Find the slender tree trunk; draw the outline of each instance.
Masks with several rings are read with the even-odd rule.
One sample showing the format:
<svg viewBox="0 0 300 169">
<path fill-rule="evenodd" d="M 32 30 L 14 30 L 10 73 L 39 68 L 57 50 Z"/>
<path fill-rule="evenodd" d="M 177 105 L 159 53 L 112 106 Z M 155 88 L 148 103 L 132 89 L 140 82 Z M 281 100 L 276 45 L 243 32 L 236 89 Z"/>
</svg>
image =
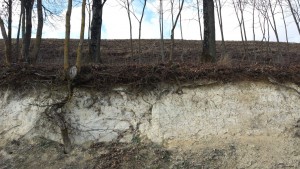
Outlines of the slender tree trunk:
<svg viewBox="0 0 300 169">
<path fill-rule="evenodd" d="M 99 28 L 100 26 L 99 31 L 99 35 L 97 41 L 97 61 L 98 63 L 102 63 L 101 54 L 101 47 L 100 49 L 101 44 L 102 30 L 102 25 L 103 21 L 102 23 L 103 9 L 103 5 L 101 5 L 101 8 L 99 20 L 99 26 L 100 24 Z"/>
<path fill-rule="evenodd" d="M 180 15 L 183 8 L 184 0 L 182 0 L 180 6 L 179 11 L 177 15 L 174 23 L 173 24 L 171 31 L 171 45 L 170 56 L 169 61 L 171 62 L 173 61 L 174 45 L 174 31 L 178 21 Z M 173 17 L 173 14 L 172 15 Z"/>
<path fill-rule="evenodd" d="M 83 0 L 82 3 L 82 12 L 81 27 L 80 36 L 80 40 L 77 51 L 76 65 L 78 70 L 79 73 L 81 69 L 81 64 L 82 52 L 82 48 L 84 40 L 84 36 L 85 20 L 85 12 L 86 0 Z"/>
<path fill-rule="evenodd" d="M 217 11 L 217 13 L 219 24 L 221 34 L 222 44 L 222 54 L 226 53 L 226 49 L 224 37 L 223 28 L 222 12 L 222 5 L 220 0 L 219 0 L 215 2 Z"/>
<path fill-rule="evenodd" d="M 216 60 L 216 52 L 215 33 L 215 29 L 214 10 L 214 2 L 211 0 L 203 0 L 203 4 L 204 22 L 204 36 L 203 47 L 203 51 L 201 59 L 202 62 L 215 62 Z"/>
<path fill-rule="evenodd" d="M 7 50 L 8 54 L 7 59 L 10 64 L 12 60 L 12 0 L 8 0 L 8 32 L 7 37 L 8 43 Z"/>
<path fill-rule="evenodd" d="M 26 16 L 25 9 L 25 0 L 21 0 L 21 5 L 22 21 L 22 47 L 21 54 L 19 60 L 19 62 L 24 62 L 25 60 L 25 51 L 26 35 L 25 37 L 26 33 L 26 19 L 25 14 Z"/>
<path fill-rule="evenodd" d="M 66 28 L 65 26 L 66 30 L 65 33 L 64 50 L 64 68 L 65 76 L 67 76 L 67 72 L 69 68 L 69 49 L 70 43 L 69 45 L 70 37 L 70 31 L 71 27 L 70 22 L 72 10 L 72 0 L 68 0 L 68 6 L 66 14 Z"/>
<path fill-rule="evenodd" d="M 256 46 L 256 41 L 255 26 L 255 14 L 256 4 L 256 0 L 253 0 L 253 4 L 251 5 L 253 5 L 252 12 L 252 24 L 253 38 L 253 42 L 254 48 L 253 46 L 254 61 L 256 62 L 257 57 Z"/>
<path fill-rule="evenodd" d="M 183 42 L 183 35 L 182 22 L 182 15 L 180 11 L 179 19 L 180 27 L 181 39 Z M 179 0 L 179 5 L 180 3 L 180 1 L 181 0 Z M 179 6 L 179 11 L 180 9 L 180 5 Z"/>
<path fill-rule="evenodd" d="M 43 15 L 42 0 L 37 0 L 37 8 L 38 20 L 38 24 L 37 28 L 35 44 L 32 54 L 32 63 L 35 64 L 37 63 L 35 62 L 37 62 L 40 49 L 40 46 L 42 38 L 42 33 L 44 20 L 43 19 Z"/>
<path fill-rule="evenodd" d="M 0 18 L 0 25 L 2 36 L 4 40 L 5 44 L 5 59 L 4 61 L 6 66 L 9 66 L 10 65 L 9 58 L 8 60 L 9 54 L 7 48 L 8 44 L 9 46 L 8 41 L 8 39 L 4 24 L 4 23 L 1 17 Z"/>
<path fill-rule="evenodd" d="M 286 19 L 283 8 L 281 0 L 277 0 L 279 4 L 281 11 L 283 19 L 285 31 L 285 34 L 287 46 L 287 50 L 289 50 L 289 46 L 288 33 L 287 28 Z"/>
<path fill-rule="evenodd" d="M 163 62 L 165 62 L 164 47 L 164 26 L 163 21 L 164 23 L 163 18 L 163 0 L 160 0 L 160 11 L 159 9 L 160 17 L 160 44 L 161 48 L 160 50 L 162 61 Z"/>
<path fill-rule="evenodd" d="M 241 37 L 242 42 L 244 50 L 243 59 L 241 60 L 244 60 L 246 55 L 246 50 L 247 52 L 246 48 L 246 45 L 244 39 L 243 30 L 242 23 L 242 19 L 240 19 L 238 9 L 236 8 L 239 8 L 235 1 L 233 0 L 233 3 L 236 16 L 239 23 L 239 25 Z"/>
<path fill-rule="evenodd" d="M 89 22 L 87 23 L 89 23 L 88 28 L 88 40 L 90 44 L 91 34 L 91 13 L 90 4 L 90 0 L 88 0 L 88 18 Z"/>
<path fill-rule="evenodd" d="M 132 32 L 132 24 L 130 10 L 130 5 L 129 0 L 126 0 L 126 6 L 129 23 L 130 28 L 129 26 L 130 30 L 130 44 L 131 56 L 133 59 L 133 47 Z"/>
<path fill-rule="evenodd" d="M 20 46 L 19 44 L 20 34 L 21 29 L 22 17 L 22 12 L 20 12 L 19 22 L 18 27 L 17 37 L 16 42 L 16 49 L 17 53 L 16 56 L 16 61 L 18 61 L 20 56 L 20 48 L 19 50 Z"/>
<path fill-rule="evenodd" d="M 200 7 L 199 0 L 195 0 L 197 1 L 197 9 L 198 21 L 200 33 L 200 39 L 203 40 L 202 31 L 201 21 L 200 12 Z"/>
<path fill-rule="evenodd" d="M 141 34 L 142 26 L 142 22 L 144 15 L 145 10 L 147 2 L 147 0 L 144 0 L 143 8 L 140 20 L 139 21 L 139 39 L 138 44 L 139 42 L 138 46 L 139 50 L 138 48 L 139 52 L 139 64 L 141 64 L 142 60 L 141 61 L 142 57 L 141 54 L 142 56 L 141 45 Z"/>
<path fill-rule="evenodd" d="M 246 44 L 248 40 L 247 39 L 246 29 L 245 26 L 244 13 L 243 11 L 244 9 L 243 10 L 240 3 L 241 18 L 242 25 L 244 33 L 244 37 Z M 247 44 L 246 45 L 247 47 Z"/>
<path fill-rule="evenodd" d="M 274 32 L 276 38 L 277 44 L 277 53 L 278 51 L 276 62 L 279 63 L 281 62 L 281 59 L 282 55 L 281 57 L 282 53 L 281 55 L 280 42 L 279 37 L 277 29 L 277 27 L 275 19 L 275 7 L 274 10 L 272 4 L 271 0 L 269 0 L 269 7 L 271 12 L 273 25 L 272 24 L 270 18 L 271 17 L 268 17 L 271 24 L 271 26 Z M 276 0 L 275 6 L 276 8 L 277 2 Z"/>
<path fill-rule="evenodd" d="M 287 0 L 287 1 L 289 5 L 289 7 L 291 11 L 295 24 L 296 24 L 299 35 L 300 35 L 300 27 L 298 21 L 296 17 L 296 15 L 293 8 L 291 3 L 290 0 Z"/>
</svg>

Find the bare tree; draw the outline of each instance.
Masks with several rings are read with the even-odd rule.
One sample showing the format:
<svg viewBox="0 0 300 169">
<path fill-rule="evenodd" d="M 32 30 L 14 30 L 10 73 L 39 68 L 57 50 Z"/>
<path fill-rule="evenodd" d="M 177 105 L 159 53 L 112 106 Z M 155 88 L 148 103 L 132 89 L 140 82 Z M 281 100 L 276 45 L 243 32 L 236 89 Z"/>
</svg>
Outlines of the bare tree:
<svg viewBox="0 0 300 169">
<path fill-rule="evenodd" d="M 226 1 L 222 2 L 220 1 L 222 0 L 215 0 L 216 10 L 217 8 L 217 13 L 219 24 L 221 34 L 222 44 L 222 54 L 226 52 L 225 40 L 224 39 L 223 26 L 222 11 L 222 9 Z"/>
<path fill-rule="evenodd" d="M 285 30 L 285 34 L 287 45 L 287 51 L 289 48 L 289 44 L 288 35 L 287 26 L 285 13 L 283 7 L 282 0 L 277 0 L 278 3 L 281 10 L 282 17 L 284 25 Z"/>
<path fill-rule="evenodd" d="M 196 0 L 197 9 L 198 21 L 199 28 L 200 32 L 200 39 L 203 40 L 202 31 L 201 20 L 200 9 L 200 5 L 199 0 Z"/>
<path fill-rule="evenodd" d="M 204 36 L 203 47 L 203 51 L 201 59 L 202 62 L 215 62 L 216 60 L 216 53 L 215 34 L 215 29 L 214 10 L 214 2 L 211 0 L 203 0 L 203 4 L 204 22 Z"/>
<path fill-rule="evenodd" d="M 299 12 L 298 14 L 296 10 L 298 9 L 296 4 L 295 6 L 294 4 L 294 7 L 291 2 L 291 0 L 287 0 L 289 7 L 295 23 L 297 27 L 299 34 L 300 34 L 299 18 Z"/>
<path fill-rule="evenodd" d="M 65 33 L 64 50 L 64 69 L 65 77 L 69 68 L 69 51 L 70 31 L 71 27 L 70 23 L 72 10 L 72 0 L 68 0 L 68 5 L 66 15 L 66 23 L 65 27 L 66 29 Z"/>
<path fill-rule="evenodd" d="M 141 54 L 142 56 L 141 47 L 141 39 L 142 23 L 143 19 L 147 3 L 147 0 L 143 0 L 142 3 L 143 1 L 143 6 L 142 11 L 140 17 L 138 17 L 134 10 L 133 6 L 132 9 L 132 11 L 131 12 L 137 21 L 138 21 L 139 25 L 139 31 L 138 40 L 138 44 L 139 60 L 139 65 L 141 62 Z"/>
<path fill-rule="evenodd" d="M 83 0 L 82 3 L 82 13 L 81 26 L 80 37 L 80 41 L 78 45 L 77 52 L 76 64 L 78 71 L 79 73 L 81 69 L 81 64 L 82 52 L 82 48 L 84 40 L 84 36 L 85 22 L 85 14 L 86 0 Z"/>
<path fill-rule="evenodd" d="M 3 40 L 4 38 L 5 46 L 5 63 L 8 67 L 10 64 L 8 57 L 9 56 L 7 46 L 9 46 L 8 41 L 8 39 L 4 24 L 3 20 L 0 15 L 0 26 L 2 34 Z"/>
<path fill-rule="evenodd" d="M 91 61 L 93 61 L 96 63 L 100 63 L 102 62 L 100 54 L 100 50 L 101 34 L 102 20 L 103 8 L 107 0 L 93 0 L 92 10 L 92 14 L 91 33 L 91 39 L 89 47 L 89 53 Z"/>
<path fill-rule="evenodd" d="M 29 50 L 31 41 L 32 27 L 32 12 L 34 1 L 35 0 L 22 0 L 26 2 L 24 2 L 25 14 L 25 20 L 26 24 L 25 29 L 25 35 L 23 39 L 23 51 L 24 51 L 23 55 L 24 55 L 23 57 L 28 64 L 30 61 L 29 54 Z"/>
<path fill-rule="evenodd" d="M 38 56 L 40 50 L 40 46 L 42 38 L 42 33 L 44 20 L 43 19 L 43 15 L 42 0 L 37 0 L 38 22 L 37 31 L 36 35 L 35 44 L 32 54 L 32 63 L 36 64 L 35 63 L 37 62 Z"/>
<path fill-rule="evenodd" d="M 91 4 L 90 0 L 86 1 L 88 2 L 86 6 L 88 11 L 88 24 L 89 22 L 88 29 L 88 40 L 90 44 L 91 34 L 91 10 L 92 12 L 91 8 Z"/>
<path fill-rule="evenodd" d="M 180 28 L 179 26 L 180 29 L 181 37 L 182 42 L 183 40 L 183 34 L 182 21 L 182 14 L 180 11 L 179 19 L 180 26 L 179 24 Z M 180 9 L 180 5 L 177 7 L 179 7 L 179 11 Z M 179 1 L 178 3 L 180 4 L 180 0 Z"/>
<path fill-rule="evenodd" d="M 246 55 L 247 50 L 247 46 L 245 41 L 248 41 L 244 38 L 246 37 L 245 27 L 243 25 L 244 23 L 243 18 L 243 14 L 242 3 L 241 5 L 242 1 L 240 0 L 232 0 L 232 1 L 234 8 L 237 19 L 239 23 L 240 32 L 244 50 L 244 54 L 243 61 Z"/>
<path fill-rule="evenodd" d="M 163 0 L 160 0 L 159 13 L 159 17 L 160 33 L 160 45 L 161 49 L 160 50 L 162 62 L 165 62 L 164 47 L 164 24 L 163 13 L 164 15 L 163 6 Z"/>
<path fill-rule="evenodd" d="M 132 26 L 131 13 L 130 4 L 129 0 L 124 1 L 126 0 L 123 1 L 124 5 L 125 9 L 126 9 L 129 23 L 129 26 L 130 30 L 129 28 L 130 34 L 130 44 L 131 56 L 133 59 L 133 47 L 132 32 Z"/>
<path fill-rule="evenodd" d="M 176 27 L 179 17 L 183 8 L 184 0 L 181 0 L 181 4 L 179 4 L 179 10 L 177 14 L 176 18 L 174 22 L 172 21 L 173 22 L 171 32 L 171 47 L 169 61 L 173 61 L 174 45 L 174 31 Z M 172 15 L 173 16 L 173 12 Z M 173 17 L 172 18 L 173 21 Z"/>
<path fill-rule="evenodd" d="M 22 45 L 21 54 L 19 60 L 20 62 L 24 62 L 25 60 L 25 49 L 26 37 L 25 39 L 26 31 L 26 19 L 25 15 L 26 17 L 25 8 L 25 0 L 21 0 L 21 5 L 22 21 Z"/>
<path fill-rule="evenodd" d="M 269 9 L 271 14 L 272 22 L 269 16 L 268 18 L 270 23 L 270 25 L 274 32 L 276 38 L 277 44 L 277 57 L 276 62 L 279 63 L 281 62 L 281 55 L 280 42 L 278 34 L 276 22 L 275 17 L 275 13 L 277 5 L 278 2 L 276 0 L 275 2 L 271 2 L 271 0 L 268 0 Z"/>
<path fill-rule="evenodd" d="M 17 52 L 16 56 L 16 60 L 18 61 L 20 57 L 20 49 L 19 51 L 20 46 L 19 48 L 20 44 L 19 45 L 20 41 L 20 34 L 21 30 L 22 18 L 23 14 L 24 13 L 20 12 L 19 19 L 18 28 L 16 42 L 16 54 Z"/>
<path fill-rule="evenodd" d="M 11 38 L 12 30 L 12 0 L 4 0 L 3 5 L 2 7 L 4 8 L 3 11 L 0 11 L 0 24 L 2 35 L 4 39 L 5 43 L 5 63 L 8 67 L 10 65 L 12 58 L 12 36 Z M 6 31 L 3 19 L 1 18 L 1 14 L 5 16 L 7 16 L 7 33 Z"/>
</svg>

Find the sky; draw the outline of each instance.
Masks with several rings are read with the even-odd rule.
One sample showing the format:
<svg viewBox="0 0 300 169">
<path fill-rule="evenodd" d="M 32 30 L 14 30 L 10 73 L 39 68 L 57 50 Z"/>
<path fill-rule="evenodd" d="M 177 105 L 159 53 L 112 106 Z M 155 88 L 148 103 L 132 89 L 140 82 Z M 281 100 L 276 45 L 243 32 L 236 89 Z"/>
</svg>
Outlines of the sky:
<svg viewBox="0 0 300 169">
<path fill-rule="evenodd" d="M 102 34 L 102 39 L 129 39 L 129 23 L 126 9 L 121 6 L 121 0 L 108 0 L 104 8 Z M 156 39 L 160 38 L 159 27 L 159 13 L 158 15 L 159 4 L 159 0 L 148 0 L 145 15 L 142 24 L 142 32 L 141 39 Z M 183 39 L 192 40 L 199 40 L 200 38 L 199 27 L 197 19 L 197 11 L 193 5 L 193 0 L 185 0 L 189 3 L 184 4 L 182 15 Z M 241 40 L 241 38 L 238 21 L 231 3 L 226 3 L 222 11 L 223 15 L 224 31 L 225 40 Z M 64 17 L 66 10 L 63 10 L 62 15 L 64 16 L 59 20 L 52 21 L 55 26 L 46 24 L 44 26 L 42 38 L 56 38 L 63 39 L 65 35 L 65 22 Z M 71 18 L 71 38 L 75 39 L 79 38 L 81 21 L 81 6 L 80 4 L 73 7 Z M 170 38 L 171 20 L 170 1 L 164 0 L 164 38 L 168 39 Z M 300 37 L 292 17 L 288 16 L 287 20 L 288 28 L 288 37 L 290 42 L 300 42 Z M 252 13 L 245 11 L 245 21 L 248 40 L 253 40 L 252 27 Z M 286 41 L 283 22 L 281 13 L 276 13 L 276 20 L 280 41 Z M 132 6 L 138 18 L 140 17 L 142 6 L 141 0 L 135 0 Z M 138 22 L 132 14 L 133 36 L 134 40 L 138 38 Z M 18 17 L 16 14 L 13 18 L 13 37 L 16 37 L 18 21 Z M 261 40 L 262 36 L 258 21 L 258 17 L 256 17 L 256 39 Z M 221 41 L 220 31 L 216 13 L 215 11 L 216 31 L 216 39 Z M 180 39 L 181 35 L 178 22 L 175 32 L 175 39 Z M 86 13 L 86 19 L 85 38 L 87 38 L 88 30 L 88 13 Z M 270 40 L 275 41 L 275 35 L 270 27 Z M 33 28 L 32 37 L 35 37 L 36 27 L 37 22 L 33 22 Z M 178 1 L 175 4 L 175 16 L 178 11 Z M 203 19 L 201 18 L 202 25 L 203 24 Z M 232 2 L 230 0 L 226 2 Z"/>
</svg>

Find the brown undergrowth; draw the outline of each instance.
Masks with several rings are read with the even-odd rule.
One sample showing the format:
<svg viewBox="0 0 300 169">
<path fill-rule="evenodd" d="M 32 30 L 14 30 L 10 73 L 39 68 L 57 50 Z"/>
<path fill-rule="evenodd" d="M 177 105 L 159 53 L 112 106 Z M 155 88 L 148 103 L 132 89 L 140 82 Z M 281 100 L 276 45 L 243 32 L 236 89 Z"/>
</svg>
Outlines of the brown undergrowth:
<svg viewBox="0 0 300 169">
<path fill-rule="evenodd" d="M 174 63 L 172 64 L 144 65 L 88 65 L 83 67 L 79 75 L 74 79 L 73 83 L 74 87 L 99 89 L 110 88 L 116 86 L 128 86 L 137 89 L 141 89 L 151 87 L 155 87 L 157 84 L 162 82 L 167 83 L 189 82 L 206 79 L 219 81 L 222 82 L 232 82 L 237 81 L 252 80 L 256 81 L 261 80 L 267 80 L 268 76 L 275 79 L 279 82 L 293 82 L 300 85 L 300 65 L 296 64 L 284 65 L 265 65 L 253 64 L 249 65 L 235 64 L 230 67 L 222 64 L 202 64 L 196 65 L 188 64 Z M 18 88 L 26 86 L 45 85 L 60 85 L 67 84 L 67 81 L 63 77 L 62 68 L 59 66 L 53 66 L 49 67 L 45 66 L 27 66 L 15 65 L 9 68 L 1 67 L 0 72 L 0 86 L 8 86 Z"/>
</svg>

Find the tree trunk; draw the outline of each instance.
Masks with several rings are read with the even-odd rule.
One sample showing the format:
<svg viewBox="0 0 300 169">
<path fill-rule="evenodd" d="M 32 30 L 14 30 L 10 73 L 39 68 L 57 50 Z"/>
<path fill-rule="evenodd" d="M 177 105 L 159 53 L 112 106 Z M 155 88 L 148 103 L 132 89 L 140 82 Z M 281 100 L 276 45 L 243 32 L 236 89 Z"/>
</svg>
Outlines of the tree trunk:
<svg viewBox="0 0 300 169">
<path fill-rule="evenodd" d="M 102 17 L 102 13 L 103 7 L 106 1 L 106 0 L 103 1 L 103 4 L 102 1 L 103 0 L 93 0 L 92 10 L 92 14 L 91 33 L 91 38 L 90 42 L 89 51 L 90 61 L 92 61 L 96 63 L 101 63 L 102 61 L 100 57 L 100 47 L 101 35 Z"/>
<path fill-rule="evenodd" d="M 163 16 L 163 0 L 160 0 L 160 7 L 159 11 L 160 19 L 159 18 L 160 22 L 160 45 L 161 49 L 160 50 L 162 62 L 165 62 L 164 47 L 164 39 L 163 34 L 164 36 L 164 31 Z"/>
<path fill-rule="evenodd" d="M 281 0 L 277 0 L 280 6 L 281 11 L 283 19 L 285 31 L 285 34 L 287 46 L 287 50 L 289 50 L 289 45 L 288 34 L 287 27 L 286 18 L 284 12 L 283 6 Z"/>
<path fill-rule="evenodd" d="M 147 2 L 147 0 L 144 0 L 144 3 L 142 12 L 141 17 L 139 21 L 139 39 L 138 44 L 139 42 L 138 46 L 139 54 L 139 63 L 140 65 L 142 61 L 141 58 L 142 60 L 141 56 L 142 58 L 141 54 L 142 56 L 141 47 L 141 34 L 142 26 L 142 22 L 144 15 L 145 10 Z"/>
<path fill-rule="evenodd" d="M 246 45 L 244 39 L 242 24 L 242 19 L 239 18 L 239 14 L 238 9 L 239 7 L 234 0 L 232 0 L 233 3 L 236 16 L 239 23 L 240 33 L 243 46 L 244 50 L 243 59 L 241 60 L 244 60 L 246 55 L 246 50 L 247 52 L 246 48 Z M 239 0 L 238 4 L 240 2 Z"/>
<path fill-rule="evenodd" d="M 203 40 L 202 31 L 201 21 L 200 16 L 200 7 L 199 0 L 195 0 L 197 1 L 197 7 L 198 21 L 200 33 L 200 39 Z"/>
<path fill-rule="evenodd" d="M 269 0 L 269 5 L 272 17 L 273 24 L 273 26 L 271 21 L 269 16 L 268 18 L 270 22 L 270 24 L 274 32 L 276 38 L 277 44 L 277 52 L 278 52 L 276 61 L 277 63 L 281 63 L 282 62 L 281 60 L 282 56 L 280 46 L 280 42 L 278 33 L 277 28 L 276 22 L 275 19 L 275 9 L 277 4 L 277 2 L 276 2 L 274 10 L 273 8 L 272 10 L 272 5 L 271 0 Z"/>
<path fill-rule="evenodd" d="M 24 62 L 25 60 L 24 55 L 25 57 L 25 46 L 26 40 L 25 36 L 26 32 L 26 22 L 24 21 L 26 21 L 25 17 L 26 19 L 25 14 L 26 16 L 25 11 L 25 0 L 21 0 L 21 5 L 22 21 L 22 47 L 21 54 L 19 60 L 19 62 Z"/>
<path fill-rule="evenodd" d="M 16 50 L 17 52 L 16 57 L 16 61 L 18 61 L 20 56 L 20 52 L 18 51 L 20 51 L 19 47 L 20 49 L 19 41 L 21 28 L 22 18 L 22 13 L 21 11 L 20 15 L 18 27 L 17 37 L 16 42 Z"/>
<path fill-rule="evenodd" d="M 98 24 L 99 22 L 99 18 L 100 6 L 99 2 L 97 0 L 93 0 L 92 11 L 92 15 L 91 32 L 91 37 L 89 49 L 90 57 L 90 61 L 96 62 L 97 54 L 97 45 L 99 33 L 99 28 Z"/>
<path fill-rule="evenodd" d="M 68 0 L 68 6 L 66 14 L 66 29 L 65 34 L 64 51 L 64 72 L 66 77 L 67 75 L 66 71 L 67 73 L 69 66 L 69 47 L 70 35 L 70 31 L 71 27 L 70 22 L 72 10 L 72 0 Z"/>
<path fill-rule="evenodd" d="M 203 0 L 203 5 L 204 23 L 204 36 L 203 47 L 203 51 L 201 59 L 202 62 L 215 62 L 216 60 L 216 53 L 215 34 L 215 29 L 214 10 L 214 2 L 211 0 Z"/>
<path fill-rule="evenodd" d="M 180 15 L 183 8 L 184 0 L 182 0 L 181 4 L 179 6 L 179 11 L 177 15 L 174 23 L 173 24 L 171 31 L 171 45 L 170 56 L 169 61 L 171 62 L 173 61 L 174 45 L 174 31 L 178 21 Z M 172 15 L 173 17 L 173 12 Z"/>
<path fill-rule="evenodd" d="M 130 29 L 130 42 L 131 56 L 133 59 L 133 47 L 132 32 L 132 24 L 130 12 L 130 5 L 129 0 L 126 0 L 126 6 L 129 23 Z"/>
<path fill-rule="evenodd" d="M 182 22 L 182 16 L 180 11 L 180 14 L 179 19 L 180 27 L 181 39 L 183 42 L 183 35 Z M 180 10 L 180 6 L 179 4 L 179 10 Z M 179 1 L 178 3 L 180 4 L 180 1 L 180 0 Z"/>
<path fill-rule="evenodd" d="M 291 11 L 294 21 L 297 27 L 298 32 L 300 35 L 300 29 L 298 21 L 296 17 L 296 15 L 293 8 L 291 3 L 290 0 L 287 0 L 289 5 L 289 7 Z"/>
<path fill-rule="evenodd" d="M 9 66 L 10 64 L 9 60 L 8 59 L 8 54 L 9 56 L 7 48 L 8 44 L 8 39 L 4 24 L 4 23 L 1 17 L 0 18 L 0 25 L 2 36 L 4 40 L 5 44 L 5 65 Z"/>
<path fill-rule="evenodd" d="M 32 20 L 31 22 L 32 16 L 32 10 L 34 2 L 34 0 L 26 0 L 24 6 L 25 4 L 25 11 L 26 17 L 25 15 L 26 23 L 25 33 L 24 42 L 24 57 L 26 62 L 28 63 L 30 62 L 29 53 L 31 40 L 32 26 Z"/>
<path fill-rule="evenodd" d="M 8 43 L 6 49 L 7 47 L 7 55 L 8 53 L 7 59 L 10 64 L 12 60 L 12 0 L 8 0 L 8 32 L 7 37 Z"/>
<path fill-rule="evenodd" d="M 82 48 L 84 40 L 84 36 L 85 20 L 85 12 L 86 0 L 83 0 L 82 3 L 82 14 L 81 25 L 80 40 L 77 51 L 76 65 L 79 72 L 80 72 L 81 68 L 81 64 L 82 52 Z"/>
<path fill-rule="evenodd" d="M 223 28 L 222 12 L 222 5 L 220 0 L 219 0 L 215 2 L 216 4 L 217 13 L 219 24 L 221 34 L 222 44 L 222 54 L 225 54 L 226 53 L 226 49 L 224 37 Z"/>
<path fill-rule="evenodd" d="M 37 0 L 37 8 L 38 20 L 38 24 L 37 28 L 35 44 L 32 54 L 32 63 L 34 64 L 36 63 L 38 59 L 38 55 L 40 50 L 40 46 L 42 38 L 43 22 L 44 22 L 43 17 L 42 0 Z"/>
</svg>

